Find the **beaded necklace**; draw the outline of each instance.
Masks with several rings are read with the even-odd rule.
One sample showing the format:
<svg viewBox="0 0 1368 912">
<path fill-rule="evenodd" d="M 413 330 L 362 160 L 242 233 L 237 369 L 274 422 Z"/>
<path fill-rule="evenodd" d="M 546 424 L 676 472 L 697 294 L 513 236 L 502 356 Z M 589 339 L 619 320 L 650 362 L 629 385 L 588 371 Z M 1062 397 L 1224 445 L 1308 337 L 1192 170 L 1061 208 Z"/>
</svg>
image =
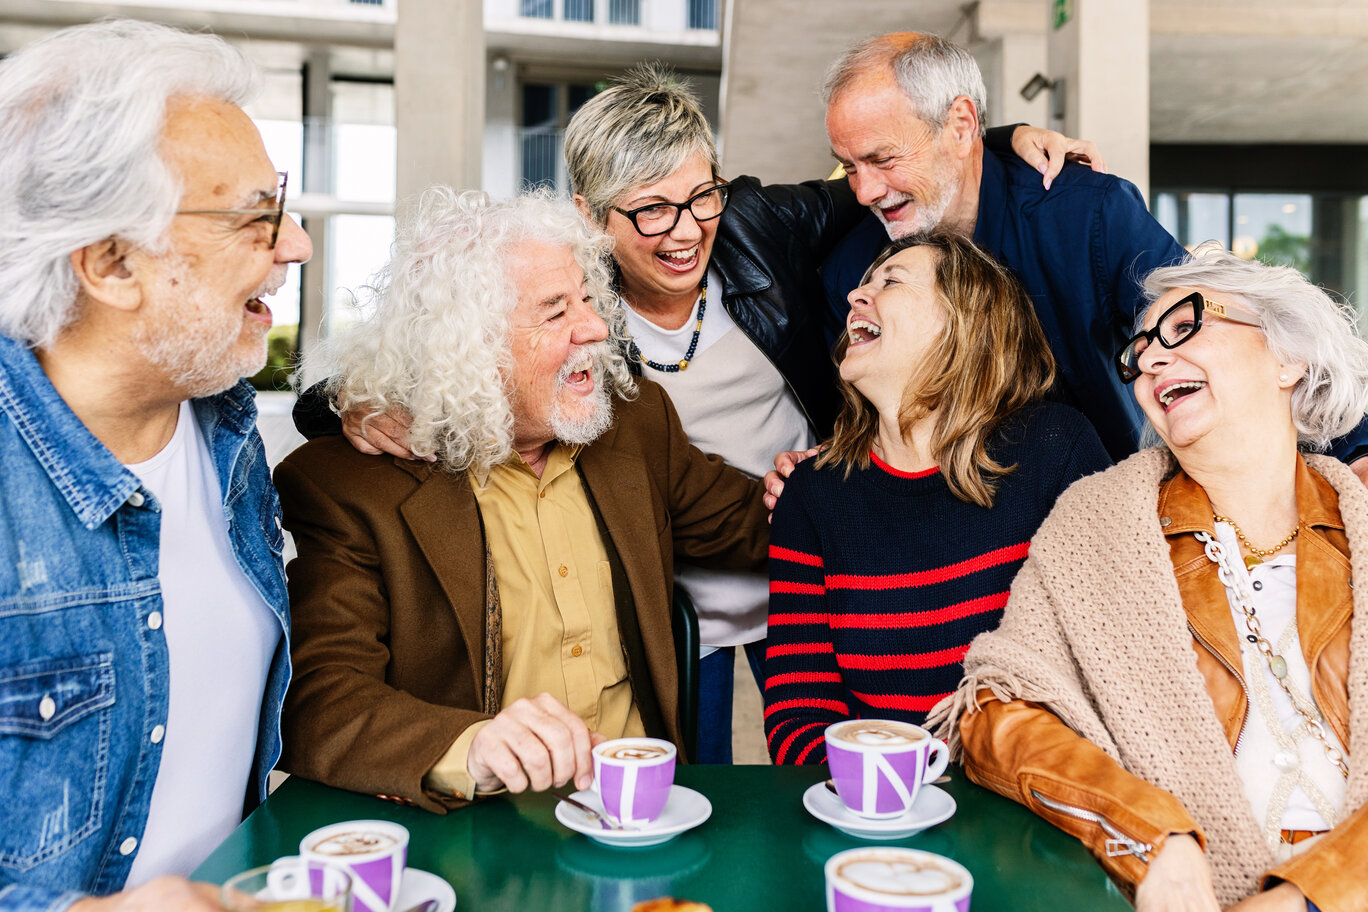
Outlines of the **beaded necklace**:
<svg viewBox="0 0 1368 912">
<path fill-rule="evenodd" d="M 628 339 L 629 347 L 629 357 L 640 362 L 657 371 L 671 373 L 682 371 L 687 369 L 695 353 L 704 319 L 706 304 L 707 278 L 705 274 L 701 284 L 697 318 L 690 344 L 684 357 L 676 363 L 664 364 L 658 363 L 649 359 L 641 352 L 634 339 Z"/>
</svg>

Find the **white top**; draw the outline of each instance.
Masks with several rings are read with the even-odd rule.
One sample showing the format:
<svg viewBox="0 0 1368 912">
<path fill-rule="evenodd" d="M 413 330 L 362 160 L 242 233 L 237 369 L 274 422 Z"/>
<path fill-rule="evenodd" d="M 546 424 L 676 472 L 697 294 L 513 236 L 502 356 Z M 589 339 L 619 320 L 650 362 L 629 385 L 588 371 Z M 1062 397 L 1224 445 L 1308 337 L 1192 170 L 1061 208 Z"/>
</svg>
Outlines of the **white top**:
<svg viewBox="0 0 1368 912">
<path fill-rule="evenodd" d="M 1240 638 L 1243 670 L 1250 706 L 1236 750 L 1236 765 L 1256 818 L 1263 823 L 1265 838 L 1273 848 L 1280 844 L 1280 830 L 1329 830 L 1338 822 L 1347 782 L 1327 757 L 1321 741 L 1310 733 L 1306 720 L 1296 711 L 1254 643 L 1249 642 L 1245 616 L 1227 589 L 1236 630 Z M 1248 590 L 1264 637 L 1287 663 L 1287 681 L 1298 700 L 1315 718 L 1324 720 L 1310 695 L 1310 671 L 1303 654 L 1296 626 L 1296 555 L 1277 555 L 1247 571 L 1241 559 L 1238 538 L 1228 523 L 1215 523 L 1215 533 L 1240 578 L 1236 583 Z M 1321 723 L 1333 746 L 1343 749 L 1330 726 Z"/>
<path fill-rule="evenodd" d="M 705 452 L 721 455 L 728 463 L 759 479 L 773 467 L 774 456 L 781 451 L 808 449 L 816 443 L 803 412 L 786 381 L 765 354 L 735 324 L 721 303 L 723 284 L 719 275 L 710 269 L 707 306 L 697 348 L 687 370 L 664 373 L 642 365 L 644 374 L 667 390 L 692 443 Z M 757 641 L 765 635 L 768 606 L 768 578 L 766 573 L 738 571 L 713 571 L 676 563 L 676 584 L 687 590 L 699 616 L 701 641 L 704 647 L 731 646 Z M 697 318 L 697 303 L 684 325 L 678 330 L 662 330 L 632 310 L 628 301 L 627 326 L 643 355 L 659 364 L 678 362 L 688 350 Z"/>
<path fill-rule="evenodd" d="M 153 494 L 161 508 L 159 574 L 164 604 L 159 629 L 166 636 L 170 670 L 168 718 L 149 720 L 149 748 L 160 742 L 162 754 L 145 829 L 126 884 L 131 887 L 163 874 L 188 874 L 239 824 L 252 774 L 259 719 L 269 666 L 280 637 L 279 623 L 238 565 L 229 542 L 218 477 L 189 401 L 182 403 L 175 432 L 167 446 L 149 461 L 127 466 Z"/>
</svg>

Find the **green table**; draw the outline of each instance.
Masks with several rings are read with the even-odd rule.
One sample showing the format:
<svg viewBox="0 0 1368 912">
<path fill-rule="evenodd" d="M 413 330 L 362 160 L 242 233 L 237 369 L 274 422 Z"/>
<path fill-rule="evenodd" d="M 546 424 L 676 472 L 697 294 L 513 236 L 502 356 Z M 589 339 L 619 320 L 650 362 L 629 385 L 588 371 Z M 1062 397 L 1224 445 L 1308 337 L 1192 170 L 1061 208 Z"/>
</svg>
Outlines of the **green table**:
<svg viewBox="0 0 1368 912">
<path fill-rule="evenodd" d="M 626 912 L 640 900 L 664 894 L 708 903 L 718 912 L 824 909 L 823 863 L 834 853 L 861 845 L 905 845 L 946 855 L 966 865 L 975 877 L 974 912 L 1053 910 L 1124 911 L 1130 908 L 1082 845 L 1021 807 L 967 782 L 959 770 L 945 787 L 959 804 L 954 818 L 908 839 L 877 844 L 854 839 L 811 817 L 801 804 L 804 790 L 825 777 L 825 767 L 681 766 L 675 780 L 706 795 L 714 807 L 709 821 L 660 847 L 637 849 L 605 848 L 561 826 L 554 818 L 555 800 L 547 795 L 499 796 L 442 817 L 291 777 L 200 866 L 193 878 L 218 883 L 238 872 L 296 852 L 300 839 L 314 828 L 345 819 L 372 818 L 398 821 L 411 831 L 409 865 L 436 873 L 455 887 L 458 912 L 586 912 Z"/>
</svg>

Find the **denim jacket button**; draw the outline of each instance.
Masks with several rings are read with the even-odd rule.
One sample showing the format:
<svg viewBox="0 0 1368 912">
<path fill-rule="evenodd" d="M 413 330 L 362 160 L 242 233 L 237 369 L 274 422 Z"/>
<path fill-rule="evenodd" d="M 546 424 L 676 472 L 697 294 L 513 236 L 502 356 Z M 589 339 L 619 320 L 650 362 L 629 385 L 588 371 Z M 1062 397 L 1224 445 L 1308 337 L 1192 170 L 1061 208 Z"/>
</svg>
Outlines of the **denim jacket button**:
<svg viewBox="0 0 1368 912">
<path fill-rule="evenodd" d="M 45 694 L 40 701 L 38 709 L 40 717 L 44 721 L 50 720 L 55 714 L 56 710 L 56 706 L 55 702 L 50 695 Z"/>
<path fill-rule="evenodd" d="M 153 744 L 159 744 L 164 739 L 165 729 L 163 725 L 157 725 L 152 730 L 150 734 L 150 739 Z"/>
<path fill-rule="evenodd" d="M 145 498 L 140 492 L 135 490 L 128 498 L 126 502 L 135 509 L 143 506 L 145 502 Z"/>
<path fill-rule="evenodd" d="M 153 630 L 157 630 L 161 628 L 162 624 L 162 616 L 161 612 L 154 611 L 149 616 L 147 622 L 149 628 Z"/>
<path fill-rule="evenodd" d="M 131 836 L 122 841 L 119 847 L 120 854 L 126 856 L 132 854 L 137 847 L 138 843 L 137 839 Z"/>
</svg>

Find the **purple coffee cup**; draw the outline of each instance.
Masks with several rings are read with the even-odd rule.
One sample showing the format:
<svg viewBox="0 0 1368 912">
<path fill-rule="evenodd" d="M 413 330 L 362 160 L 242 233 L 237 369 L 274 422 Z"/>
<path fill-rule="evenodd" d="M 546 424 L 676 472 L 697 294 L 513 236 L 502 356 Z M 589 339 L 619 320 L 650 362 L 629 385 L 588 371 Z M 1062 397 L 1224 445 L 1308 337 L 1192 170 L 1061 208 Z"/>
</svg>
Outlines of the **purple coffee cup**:
<svg viewBox="0 0 1368 912">
<path fill-rule="evenodd" d="M 940 776 L 948 765 L 949 753 L 946 744 L 918 726 L 893 720 L 853 719 L 827 726 L 825 737 L 829 769 L 838 794 L 848 809 L 854 814 L 871 819 L 891 818 L 902 814 L 911 808 L 922 785 Z"/>
<path fill-rule="evenodd" d="M 824 868 L 828 912 L 969 912 L 973 883 L 973 879 L 968 870 L 953 860 L 929 852 L 895 847 L 863 847 L 845 851 L 831 857 Z"/>
<path fill-rule="evenodd" d="M 333 824 L 313 831 L 300 842 L 300 856 L 310 859 L 326 861 L 350 870 L 353 878 L 352 912 L 391 912 L 400 892 L 406 863 L 409 834 L 403 826 L 388 821 L 374 820 L 356 820 Z"/>
<path fill-rule="evenodd" d="M 605 814 L 611 822 L 626 827 L 639 827 L 654 821 L 663 813 L 671 791 L 676 761 L 676 747 L 668 741 L 650 738 L 623 738 L 604 742 L 593 748 L 594 789 L 600 796 Z"/>
</svg>

